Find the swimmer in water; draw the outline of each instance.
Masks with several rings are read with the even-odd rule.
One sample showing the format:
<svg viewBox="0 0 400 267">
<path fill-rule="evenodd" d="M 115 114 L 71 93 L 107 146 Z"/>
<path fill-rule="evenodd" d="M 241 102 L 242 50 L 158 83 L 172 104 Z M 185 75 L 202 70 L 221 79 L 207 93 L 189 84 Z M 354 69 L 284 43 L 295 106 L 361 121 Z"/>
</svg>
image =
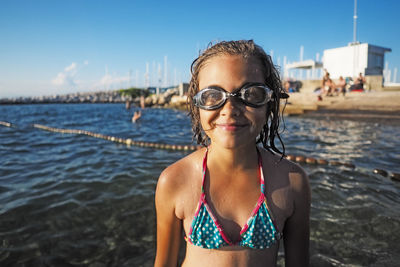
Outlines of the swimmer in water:
<svg viewBox="0 0 400 267">
<path fill-rule="evenodd" d="M 141 116 L 142 115 L 140 110 L 136 111 L 135 111 L 133 116 L 132 119 L 132 123 L 136 123 L 137 121 Z"/>
</svg>

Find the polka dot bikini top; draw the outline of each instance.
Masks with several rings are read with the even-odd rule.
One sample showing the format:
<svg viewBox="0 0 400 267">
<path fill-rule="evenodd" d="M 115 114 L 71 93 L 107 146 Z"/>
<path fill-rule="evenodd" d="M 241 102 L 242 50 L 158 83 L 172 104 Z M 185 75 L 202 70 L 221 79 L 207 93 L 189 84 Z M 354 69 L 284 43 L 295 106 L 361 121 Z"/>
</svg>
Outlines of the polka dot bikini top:
<svg viewBox="0 0 400 267">
<path fill-rule="evenodd" d="M 258 175 L 260 180 L 261 193 L 256 205 L 245 225 L 242 228 L 240 232 L 240 240 L 234 243 L 226 235 L 221 225 L 213 214 L 206 200 L 204 186 L 206 176 L 207 160 L 207 150 L 203 160 L 202 192 L 188 236 L 185 236 L 186 241 L 200 247 L 210 249 L 217 249 L 224 246 L 240 246 L 255 249 L 261 249 L 268 248 L 276 242 L 281 239 L 282 235 L 277 229 L 270 215 L 264 193 L 264 179 L 262 165 L 262 160 L 260 154 L 257 149 L 258 155 L 259 171 Z"/>
</svg>

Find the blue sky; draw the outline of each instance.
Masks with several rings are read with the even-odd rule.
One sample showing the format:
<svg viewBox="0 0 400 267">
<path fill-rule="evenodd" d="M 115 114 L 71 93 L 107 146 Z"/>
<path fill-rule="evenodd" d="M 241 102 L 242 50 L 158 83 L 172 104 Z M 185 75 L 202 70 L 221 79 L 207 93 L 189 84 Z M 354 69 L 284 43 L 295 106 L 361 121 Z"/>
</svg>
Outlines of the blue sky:
<svg viewBox="0 0 400 267">
<path fill-rule="evenodd" d="M 353 38 L 353 0 L 319 1 L 243 1 L 211 1 L 207 0 L 199 1 L 104 1 L 66 0 L 62 1 L 20 0 L 2 0 L 0 8 L 0 97 L 51 95 L 80 91 L 93 91 L 117 89 L 130 86 L 145 86 L 146 62 L 149 69 L 149 84 L 154 86 L 189 80 L 189 67 L 199 50 L 205 48 L 210 41 L 240 39 L 253 39 L 269 53 L 273 54 L 274 61 L 283 63 L 283 56 L 289 61 L 299 61 L 300 46 L 304 46 L 304 59 L 315 59 L 317 52 L 322 56 L 324 49 L 346 46 Z M 386 54 L 385 60 L 391 70 L 400 69 L 400 0 L 358 0 L 358 41 L 391 48 L 392 52 Z M 165 76 L 165 59 L 167 63 L 167 80 Z M 400 81 L 400 72 L 396 80 Z"/>
</svg>

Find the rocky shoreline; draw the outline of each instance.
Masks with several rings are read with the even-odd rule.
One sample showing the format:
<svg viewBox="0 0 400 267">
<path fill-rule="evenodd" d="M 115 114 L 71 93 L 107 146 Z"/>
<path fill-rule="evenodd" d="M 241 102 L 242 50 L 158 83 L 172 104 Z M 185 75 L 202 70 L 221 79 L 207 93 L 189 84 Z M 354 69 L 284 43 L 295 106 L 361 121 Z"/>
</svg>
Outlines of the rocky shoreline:
<svg viewBox="0 0 400 267">
<path fill-rule="evenodd" d="M 6 105 L 9 104 L 40 104 L 63 103 L 122 103 L 129 99 L 128 97 L 122 96 L 116 91 L 99 91 L 101 92 L 73 93 L 62 95 L 43 96 L 33 97 L 4 98 L 0 99 L 0 104 Z"/>
<path fill-rule="evenodd" d="M 91 103 L 123 103 L 130 102 L 139 105 L 140 99 L 139 97 L 133 98 L 131 96 L 122 94 L 117 91 L 98 91 L 100 92 L 69 93 L 71 94 L 46 96 L 32 97 L 4 98 L 0 99 L 0 105 L 30 104 L 68 104 Z M 186 96 L 179 96 L 179 92 L 178 88 L 172 88 L 159 95 L 154 94 L 146 97 L 144 103 L 146 107 L 158 106 L 161 107 L 169 107 L 182 108 L 186 103 Z"/>
</svg>

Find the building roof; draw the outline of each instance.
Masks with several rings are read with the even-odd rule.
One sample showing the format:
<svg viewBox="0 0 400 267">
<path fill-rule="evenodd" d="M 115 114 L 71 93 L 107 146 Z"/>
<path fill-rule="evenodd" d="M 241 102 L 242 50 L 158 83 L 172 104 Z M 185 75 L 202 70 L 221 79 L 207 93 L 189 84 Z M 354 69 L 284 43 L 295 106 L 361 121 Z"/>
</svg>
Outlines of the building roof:
<svg viewBox="0 0 400 267">
<path fill-rule="evenodd" d="M 322 68 L 323 66 L 322 62 L 318 62 L 313 60 L 304 60 L 306 61 L 293 62 L 285 65 L 285 68 L 290 69 L 309 69 L 318 68 Z"/>
</svg>

